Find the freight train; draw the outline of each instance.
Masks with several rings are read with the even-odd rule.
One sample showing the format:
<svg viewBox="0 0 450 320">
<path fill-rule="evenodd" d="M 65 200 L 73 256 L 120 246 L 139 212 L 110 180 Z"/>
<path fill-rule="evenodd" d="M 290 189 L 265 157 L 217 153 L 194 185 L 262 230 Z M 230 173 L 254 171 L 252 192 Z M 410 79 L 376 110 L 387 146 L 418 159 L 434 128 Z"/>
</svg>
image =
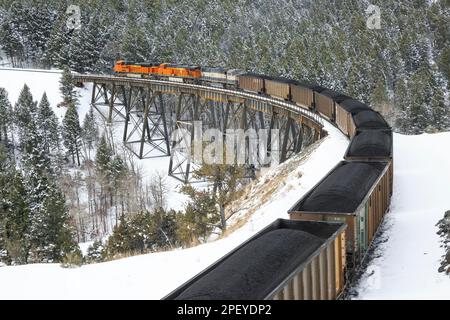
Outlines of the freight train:
<svg viewBox="0 0 450 320">
<path fill-rule="evenodd" d="M 116 61 L 113 71 L 117 74 L 115 75 L 138 78 L 149 78 L 188 83 L 209 83 L 220 84 L 225 86 L 236 87 L 237 83 L 237 76 L 243 73 L 243 71 L 237 69 L 227 70 L 216 67 L 202 67 L 191 65 L 174 64 L 168 63 L 146 62 L 137 63 L 123 60 Z"/>
<path fill-rule="evenodd" d="M 221 85 L 290 102 L 300 107 L 314 111 L 334 124 L 351 140 L 342 162 L 338 164 L 308 192 L 295 202 L 288 212 L 290 220 L 279 219 L 168 295 L 163 299 L 335 299 L 341 297 L 348 282 L 365 257 L 385 214 L 388 212 L 393 188 L 393 143 L 392 130 L 380 114 L 364 104 L 348 96 L 315 84 L 235 70 L 166 64 L 130 64 L 120 60 L 113 70 L 120 76 L 149 77 L 171 81 Z"/>
</svg>

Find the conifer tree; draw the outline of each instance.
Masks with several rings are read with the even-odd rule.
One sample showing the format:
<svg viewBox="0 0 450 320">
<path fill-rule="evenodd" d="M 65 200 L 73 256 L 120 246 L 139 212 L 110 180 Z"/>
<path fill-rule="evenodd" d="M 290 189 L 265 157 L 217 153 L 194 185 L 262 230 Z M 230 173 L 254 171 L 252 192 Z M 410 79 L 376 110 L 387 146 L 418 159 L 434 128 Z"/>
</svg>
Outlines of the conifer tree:
<svg viewBox="0 0 450 320">
<path fill-rule="evenodd" d="M 11 21 L 10 16 L 9 16 L 4 19 L 0 25 L 0 42 L 2 49 L 5 53 L 9 60 L 11 61 L 12 67 L 20 67 L 22 62 L 24 59 L 24 48 L 21 42 L 19 33 L 18 28 L 13 25 Z"/>
<path fill-rule="evenodd" d="M 66 64 L 63 68 L 63 71 L 62 76 L 60 80 L 60 91 L 63 98 L 63 100 L 66 106 L 70 106 L 72 104 L 76 106 L 78 102 L 77 92 L 73 83 L 72 75 L 70 70 L 68 66 Z"/>
<path fill-rule="evenodd" d="M 19 128 L 19 136 L 21 145 L 28 133 L 27 131 L 32 120 L 36 115 L 37 104 L 33 100 L 32 94 L 31 93 L 29 87 L 25 84 L 14 107 L 14 122 L 17 128 Z"/>
<path fill-rule="evenodd" d="M 0 141 L 6 141 L 8 137 L 7 132 L 8 132 L 8 128 L 10 125 L 11 117 L 10 113 L 11 107 L 10 103 L 8 99 L 8 95 L 5 89 L 4 88 L 0 88 Z"/>
<path fill-rule="evenodd" d="M 54 24 L 46 44 L 46 49 L 41 59 L 45 67 L 53 67 L 62 68 L 70 63 L 70 50 L 69 43 L 70 45 L 71 36 L 69 32 L 66 27 L 67 17 L 65 14 L 61 14 L 58 20 Z"/>
<path fill-rule="evenodd" d="M 98 128 L 95 119 L 93 109 L 92 107 L 86 115 L 83 123 L 82 132 L 82 137 L 85 144 L 88 149 L 88 153 L 89 153 L 88 157 L 90 158 L 90 152 L 94 147 L 94 146 L 98 139 Z"/>
<path fill-rule="evenodd" d="M 72 163 L 77 163 L 78 166 L 80 166 L 80 151 L 81 133 L 81 129 L 79 121 L 79 118 L 76 106 L 74 104 L 70 104 L 63 120 L 63 124 L 62 133 L 64 141 L 64 144 L 72 158 Z"/>
<path fill-rule="evenodd" d="M 57 118 L 55 114 L 51 108 L 45 91 L 38 106 L 37 125 L 43 139 L 43 146 L 45 151 L 50 154 L 52 152 L 59 150 L 60 138 L 59 123 Z"/>
<path fill-rule="evenodd" d="M 51 173 L 52 169 L 50 163 L 50 154 L 45 150 L 44 131 L 39 130 L 36 119 L 33 118 L 28 125 L 26 129 L 27 135 L 23 139 L 23 154 L 22 158 L 24 166 L 28 169 L 32 168 L 37 171 L 41 175 L 46 175 Z"/>
<path fill-rule="evenodd" d="M 9 264 L 24 264 L 28 262 L 28 256 L 30 244 L 30 232 L 29 207 L 26 190 L 24 183 L 23 177 L 20 172 L 13 169 L 9 174 L 8 187 L 4 190 L 5 192 L 1 211 L 3 216 L 0 222 L 3 226 L 2 230 L 3 242 L 4 248 L 7 256 L 2 259 Z"/>
<path fill-rule="evenodd" d="M 102 135 L 98 147 L 96 157 L 96 168 L 99 173 L 103 176 L 108 178 L 111 174 L 111 165 L 113 158 L 113 152 L 106 139 L 105 135 Z"/>
<path fill-rule="evenodd" d="M 208 236 L 213 229 L 215 224 L 220 221 L 219 214 L 217 209 L 215 196 L 209 191 L 198 191 L 193 187 L 189 185 L 182 186 L 181 192 L 189 196 L 191 200 L 186 207 L 184 213 L 181 217 L 180 215 L 179 226 L 177 233 L 178 238 L 186 245 L 191 245 L 192 243 L 204 241 L 206 236 Z"/>
<path fill-rule="evenodd" d="M 7 237 L 5 223 L 6 225 L 8 211 L 12 204 L 9 201 L 9 191 L 11 190 L 8 186 L 10 185 L 13 175 L 13 171 L 14 167 L 9 159 L 4 145 L 0 143 L 0 262 L 2 261 L 6 262 L 7 252 L 6 247 L 6 243 Z"/>
<path fill-rule="evenodd" d="M 410 123 L 411 125 L 410 112 L 411 103 L 410 100 L 410 93 L 407 80 L 403 77 L 397 81 L 397 88 L 396 88 L 394 100 L 396 108 L 396 115 L 395 126 L 400 132 L 409 133 L 411 132 Z"/>
<path fill-rule="evenodd" d="M 74 233 L 70 224 L 71 219 L 65 204 L 65 197 L 58 189 L 56 185 L 48 182 L 46 194 L 38 210 L 32 211 L 31 230 L 31 239 L 30 260 L 38 262 L 60 262 L 67 254 L 79 251 L 78 246 L 74 240 Z"/>
<path fill-rule="evenodd" d="M 121 215 L 119 223 L 115 226 L 112 235 L 109 237 L 107 245 L 107 252 L 108 256 L 112 257 L 118 253 L 122 253 L 131 252 L 136 250 L 132 243 L 131 238 L 131 231 L 127 220 L 124 215 Z"/>
<path fill-rule="evenodd" d="M 412 75 L 410 82 L 411 102 L 410 113 L 409 117 L 411 118 L 411 133 L 418 134 L 425 131 L 431 124 L 430 120 L 432 119 L 432 109 L 429 102 L 432 101 L 433 93 L 431 86 L 431 78 L 432 76 L 428 64 L 425 64 Z"/>
<path fill-rule="evenodd" d="M 71 58 L 70 65 L 72 69 L 78 72 L 92 72 L 95 68 L 95 66 L 99 60 L 101 51 L 105 44 L 103 33 L 99 25 L 98 18 L 94 12 L 93 14 L 91 14 L 88 22 L 81 25 L 81 29 L 74 32 L 71 45 Z"/>
</svg>

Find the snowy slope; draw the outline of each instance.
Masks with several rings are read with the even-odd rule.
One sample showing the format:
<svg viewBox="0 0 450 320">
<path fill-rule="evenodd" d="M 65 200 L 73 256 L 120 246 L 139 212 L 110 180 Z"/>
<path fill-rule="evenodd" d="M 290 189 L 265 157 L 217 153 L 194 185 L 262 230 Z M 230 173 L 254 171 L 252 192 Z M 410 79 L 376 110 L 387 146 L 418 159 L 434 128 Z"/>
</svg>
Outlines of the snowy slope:
<svg viewBox="0 0 450 320">
<path fill-rule="evenodd" d="M 59 83 L 61 75 L 61 71 L 57 70 L 24 69 L 0 68 L 0 86 L 7 90 L 9 99 L 12 105 L 14 106 L 24 85 L 27 84 L 33 96 L 34 100 L 39 102 L 44 92 L 46 92 L 49 101 L 58 118 L 61 120 L 64 116 L 66 108 L 59 108 L 55 106 L 63 100 L 59 90 Z M 85 88 L 80 90 L 80 105 L 78 110 L 81 121 L 84 119 L 85 114 L 89 109 L 90 98 L 87 93 L 91 91 L 90 84 Z"/>
<path fill-rule="evenodd" d="M 382 227 L 384 231 L 381 238 L 388 240 L 379 245 L 375 253 L 378 257 L 371 262 L 362 280 L 357 289 L 360 299 L 450 299 L 450 277 L 437 272 L 443 251 L 439 246 L 436 223 L 444 217 L 444 212 L 450 209 L 450 132 L 437 134 L 425 134 L 414 136 L 394 135 L 394 191 L 391 207 L 391 211 L 386 217 Z"/>
<path fill-rule="evenodd" d="M 347 138 L 330 125 L 326 123 L 326 129 L 330 134 L 309 157 L 309 159 L 290 174 L 288 178 L 277 191 L 269 202 L 263 205 L 253 214 L 245 225 L 225 238 L 189 249 L 143 255 L 105 263 L 84 266 L 74 269 L 64 269 L 55 264 L 46 265 L 42 264 L 0 268 L 0 299 L 31 298 L 54 299 L 91 299 L 95 298 L 116 299 L 159 299 L 177 287 L 279 217 L 288 218 L 287 211 L 294 203 L 332 168 L 337 162 L 341 160 L 348 142 Z"/>
</svg>

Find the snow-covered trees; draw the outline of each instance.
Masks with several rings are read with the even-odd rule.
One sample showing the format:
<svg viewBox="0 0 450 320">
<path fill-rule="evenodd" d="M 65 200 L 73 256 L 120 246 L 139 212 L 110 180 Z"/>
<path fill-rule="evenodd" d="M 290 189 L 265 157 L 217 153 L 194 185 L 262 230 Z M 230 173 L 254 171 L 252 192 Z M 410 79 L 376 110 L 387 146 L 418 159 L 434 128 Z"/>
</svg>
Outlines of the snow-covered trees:
<svg viewBox="0 0 450 320">
<path fill-rule="evenodd" d="M 183 214 L 179 218 L 179 222 L 180 226 L 177 231 L 180 241 L 187 246 L 206 240 L 205 238 L 209 235 L 214 228 L 216 224 L 218 224 L 220 220 L 216 204 L 216 198 L 214 194 L 208 190 L 204 191 L 199 191 L 190 185 L 186 185 L 182 187 L 181 191 L 190 197 L 190 201 L 187 205 Z"/>
<path fill-rule="evenodd" d="M 42 134 L 44 150 L 48 153 L 54 152 L 59 150 L 60 144 L 60 136 L 59 123 L 57 118 L 55 114 L 51 108 L 45 91 L 38 106 L 37 115 L 37 125 Z"/>
<path fill-rule="evenodd" d="M 94 115 L 93 108 L 91 107 L 88 113 L 87 113 L 83 122 L 82 131 L 82 138 L 86 148 L 87 148 L 87 158 L 90 159 L 90 155 L 98 139 L 98 128 L 95 119 Z"/>
<path fill-rule="evenodd" d="M 450 57 L 448 8 L 445 0 L 431 1 L 403 1 L 400 6 L 396 0 L 387 0 L 379 4 L 381 9 L 381 29 L 370 29 L 366 27 L 368 1 L 362 0 L 341 2 L 336 0 L 296 1 L 221 1 L 185 0 L 173 2 L 153 1 L 151 5 L 140 1 L 114 2 L 105 7 L 101 1 L 80 2 L 81 14 L 81 28 L 73 30 L 67 28 L 66 7 L 56 2 L 38 6 L 32 0 L 0 4 L 5 13 L 0 24 L 0 45 L 13 65 L 34 64 L 61 68 L 66 65 L 79 72 L 111 71 L 112 62 L 120 58 L 135 60 L 153 60 L 247 69 L 272 75 L 281 75 L 314 82 L 343 92 L 372 105 L 375 109 L 380 110 L 391 123 L 396 123 L 395 115 L 423 110 L 427 130 L 442 130 L 450 127 L 448 98 Z M 413 97 L 418 73 L 428 64 L 431 69 L 431 90 L 441 97 L 425 103 L 411 99 L 407 109 L 398 108 L 394 100 L 401 81 L 409 83 L 406 89 Z M 425 131 L 422 125 L 414 129 L 414 114 L 408 115 L 402 130 L 406 132 Z"/>
<path fill-rule="evenodd" d="M 46 44 L 46 49 L 41 58 L 42 62 L 45 67 L 56 67 L 61 68 L 66 65 L 69 65 L 70 61 L 69 44 L 70 46 L 71 35 L 67 29 L 66 24 L 67 18 L 65 14 L 63 14 L 54 22 L 48 40 Z"/>
<path fill-rule="evenodd" d="M 16 128 L 20 128 L 19 133 L 19 137 L 22 144 L 24 140 L 28 133 L 28 127 L 31 121 L 36 114 L 37 108 L 37 103 L 33 101 L 33 98 L 30 91 L 29 87 L 25 84 L 14 107 L 14 123 Z"/>
<path fill-rule="evenodd" d="M 30 230 L 31 237 L 30 262 L 55 262 L 62 261 L 67 254 L 72 254 L 76 253 L 80 254 L 78 246 L 74 239 L 74 229 L 70 224 L 71 218 L 68 213 L 64 195 L 58 189 L 56 185 L 49 183 L 46 190 L 46 194 L 38 210 L 32 213 Z"/>
<path fill-rule="evenodd" d="M 66 208 L 64 196 L 58 189 L 57 185 L 50 180 L 52 179 L 32 163 L 24 169 L 25 175 L 14 168 L 6 157 L 2 147 L 0 145 L 0 165 L 1 169 L 0 178 L 1 197 L 0 202 L 0 253 L 0 260 L 10 264 L 21 264 L 33 262 L 55 262 L 62 261 L 67 254 L 77 252 L 79 249 L 73 237 L 73 230 L 70 224 L 71 219 Z"/>
<path fill-rule="evenodd" d="M 12 110 L 11 105 L 8 99 L 8 95 L 5 89 L 4 88 L 0 88 L 0 141 L 4 141 L 8 140 L 8 127 L 9 127 L 12 120 L 11 111 Z"/>
<path fill-rule="evenodd" d="M 70 104 L 68 108 L 64 117 L 63 122 L 62 135 L 64 140 L 64 144 L 72 158 L 72 163 L 76 163 L 79 167 L 81 163 L 80 160 L 81 134 L 81 130 L 77 108 L 74 104 Z"/>
<path fill-rule="evenodd" d="M 63 71 L 62 76 L 60 82 L 60 87 L 59 87 L 61 94 L 63 98 L 64 105 L 67 106 L 74 105 L 75 107 L 78 103 L 78 99 L 74 84 L 72 80 L 72 77 L 70 68 L 66 65 L 64 66 L 63 67 Z"/>
<path fill-rule="evenodd" d="M 4 192 L 3 217 L 1 222 L 3 226 L 3 240 L 4 248 L 6 252 L 4 261 L 10 264 L 22 264 L 27 263 L 30 249 L 30 227 L 31 225 L 29 204 L 27 198 L 27 193 L 24 184 L 24 179 L 22 175 L 19 171 L 11 170 L 9 172 L 10 184 L 8 181 L 8 188 L 5 187 Z"/>
<path fill-rule="evenodd" d="M 119 224 L 114 229 L 112 234 L 109 238 L 103 253 L 103 258 L 113 258 L 121 254 L 131 254 L 151 252 L 151 251 L 172 248 L 178 244 L 177 227 L 177 216 L 180 214 L 172 210 L 166 211 L 161 208 L 152 212 L 147 211 L 138 213 L 128 217 L 121 215 Z M 95 247 L 91 249 L 94 251 Z"/>
<path fill-rule="evenodd" d="M 63 98 L 63 105 L 67 107 L 67 110 L 62 125 L 62 136 L 64 141 L 64 145 L 67 149 L 72 159 L 72 163 L 76 163 L 79 167 L 81 164 L 80 159 L 82 131 L 80 125 L 79 117 L 77 109 L 78 101 L 77 93 L 74 86 L 70 69 L 66 66 L 64 66 L 62 76 L 60 82 L 60 91 Z"/>
<path fill-rule="evenodd" d="M 64 195 L 59 189 L 57 177 L 51 162 L 59 157 L 59 135 L 58 120 L 51 109 L 47 98 L 44 93 L 38 108 L 31 94 L 29 87 L 25 85 L 15 106 L 13 120 L 16 130 L 11 129 L 11 135 L 15 131 L 20 132 L 17 152 L 20 156 L 17 164 L 13 162 L 14 157 L 6 152 L 4 147 L 0 144 L 0 259 L 9 264 L 20 264 L 32 262 L 53 262 L 62 261 L 69 254 L 79 254 L 77 245 L 73 237 L 73 230 Z M 11 144 L 10 151 L 17 146 Z"/>
</svg>

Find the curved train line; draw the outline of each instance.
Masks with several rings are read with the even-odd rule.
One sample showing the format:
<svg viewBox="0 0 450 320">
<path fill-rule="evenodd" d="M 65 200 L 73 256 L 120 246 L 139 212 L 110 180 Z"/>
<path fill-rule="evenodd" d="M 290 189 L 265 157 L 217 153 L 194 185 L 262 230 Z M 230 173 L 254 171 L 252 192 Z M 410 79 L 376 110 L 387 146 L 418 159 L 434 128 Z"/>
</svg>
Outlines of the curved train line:
<svg viewBox="0 0 450 320">
<path fill-rule="evenodd" d="M 233 99 L 246 99 L 283 110 L 286 117 L 299 116 L 320 132 L 318 138 L 324 136 L 322 117 L 336 125 L 351 141 L 345 155 L 345 159 L 334 168 L 289 210 L 291 220 L 279 219 L 169 294 L 164 299 L 333 299 L 341 297 L 348 281 L 363 260 L 385 214 L 389 209 L 393 178 L 392 153 L 392 130 L 380 115 L 362 103 L 333 91 L 325 89 L 312 92 L 317 98 L 315 112 L 293 103 L 257 93 L 197 84 L 148 79 L 131 78 L 103 75 L 89 75 L 73 73 L 74 82 L 112 83 L 127 86 L 146 86 L 169 92 L 200 92 L 206 99 L 218 95 Z"/>
</svg>

